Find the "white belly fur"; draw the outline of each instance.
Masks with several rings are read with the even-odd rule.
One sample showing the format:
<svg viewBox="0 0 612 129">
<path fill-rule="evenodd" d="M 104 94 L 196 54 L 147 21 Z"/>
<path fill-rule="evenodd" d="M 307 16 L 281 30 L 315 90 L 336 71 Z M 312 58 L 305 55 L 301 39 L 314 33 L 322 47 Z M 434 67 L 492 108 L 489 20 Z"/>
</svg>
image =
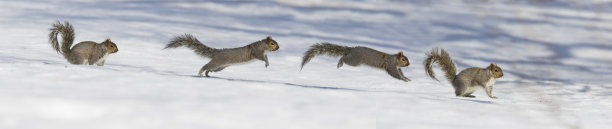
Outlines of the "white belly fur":
<svg viewBox="0 0 612 129">
<path fill-rule="evenodd" d="M 94 63 L 94 64 L 98 64 L 103 62 L 108 56 L 110 54 L 105 54 L 105 55 Z"/>
<path fill-rule="evenodd" d="M 474 92 L 474 91 L 478 90 L 483 89 L 483 87 L 478 85 L 471 85 L 473 86 L 469 86 L 466 91 L 468 93 Z M 492 87 L 495 83 L 496 82 L 495 78 L 491 77 L 485 84 L 485 87 Z"/>
<path fill-rule="evenodd" d="M 477 90 L 483 89 L 483 87 L 476 85 L 471 86 L 467 87 L 466 91 L 464 92 L 467 93 L 472 93 L 476 91 Z"/>
<path fill-rule="evenodd" d="M 489 87 L 493 86 L 496 82 L 496 79 L 492 77 L 486 82 L 485 86 L 486 85 L 488 87 Z"/>
</svg>

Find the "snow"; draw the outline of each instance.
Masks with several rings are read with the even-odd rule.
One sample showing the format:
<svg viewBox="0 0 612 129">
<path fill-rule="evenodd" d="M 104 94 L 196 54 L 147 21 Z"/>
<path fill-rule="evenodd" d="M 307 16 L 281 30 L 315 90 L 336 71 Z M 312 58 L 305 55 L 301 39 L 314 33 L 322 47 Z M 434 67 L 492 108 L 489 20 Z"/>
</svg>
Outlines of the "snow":
<svg viewBox="0 0 612 129">
<path fill-rule="evenodd" d="M 4 0 L 0 3 L 0 96 L 0 129 L 110 129 L 224 128 L 299 129 L 369 129 L 373 128 L 390 129 L 414 128 L 423 129 L 469 128 L 524 129 L 603 129 L 612 126 L 612 64 L 612 58 L 608 57 L 612 52 L 612 9 L 612 2 L 607 0 L 573 1 L 569 0 L 547 1 L 524 0 L 480 1 L 430 1 L 424 0 L 402 1 L 343 0 L 211 1 L 140 1 L 118 0 L 106 1 L 84 0 L 40 0 L 34 1 Z M 500 99 L 489 99 L 483 90 L 474 93 L 476 98 L 455 98 L 452 86 L 446 81 L 438 82 L 427 77 L 421 63 L 432 46 L 448 50 L 460 70 L 471 67 L 485 67 L 491 62 L 496 62 L 504 71 L 504 77 L 496 81 L 492 93 Z M 279 42 L 280 50 L 267 53 L 271 64 L 267 69 L 262 61 L 230 67 L 221 72 L 210 74 L 213 78 L 198 78 L 197 72 L 209 59 L 201 58 L 186 48 L 161 50 L 171 38 L 185 33 L 192 34 L 207 45 L 216 48 L 238 47 L 263 39 L 269 35 Z M 403 51 L 412 64 L 402 69 L 411 82 L 405 82 L 392 78 L 383 71 L 368 67 L 336 67 L 338 57 L 317 56 L 300 71 L 301 56 L 309 46 L 320 41 L 352 46 L 365 46 L 389 53 Z M 72 22 L 76 33 L 76 42 L 89 40 L 99 42 L 109 38 L 118 45 L 120 51 L 108 57 L 103 67 L 70 64 L 52 49 L 47 40 L 50 26 L 58 20 Z M 438 78 L 443 78 L 441 71 L 435 66 Z"/>
</svg>

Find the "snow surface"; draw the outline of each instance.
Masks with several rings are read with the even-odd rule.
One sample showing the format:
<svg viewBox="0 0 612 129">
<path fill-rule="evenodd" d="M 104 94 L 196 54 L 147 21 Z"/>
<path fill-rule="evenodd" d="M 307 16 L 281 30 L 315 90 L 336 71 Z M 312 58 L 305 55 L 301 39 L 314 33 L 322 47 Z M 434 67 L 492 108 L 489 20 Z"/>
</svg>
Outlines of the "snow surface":
<svg viewBox="0 0 612 129">
<path fill-rule="evenodd" d="M 0 6 L 0 129 L 166 129 L 170 128 L 231 129 L 257 128 L 262 129 L 428 129 L 460 128 L 473 129 L 603 129 L 612 126 L 612 35 L 612 2 L 604 0 L 570 1 L 509 0 L 493 1 L 468 0 L 462 1 L 394 0 L 386 1 L 358 0 L 198 1 L 147 1 L 37 0 L 33 1 L 2 0 Z M 489 99 L 482 90 L 475 93 L 476 98 L 455 98 L 451 85 L 446 81 L 438 82 L 426 76 L 421 63 L 427 51 L 433 47 L 447 48 L 460 69 L 485 66 L 496 61 L 506 74 L 496 82 L 493 94 L 500 99 Z M 268 53 L 271 67 L 265 68 L 262 61 L 228 68 L 207 78 L 196 77 L 198 71 L 209 59 L 202 58 L 185 48 L 161 50 L 173 36 L 190 33 L 209 46 L 220 48 L 239 47 L 271 35 L 280 45 L 279 51 Z M 413 64 L 403 69 L 405 75 L 413 80 L 407 83 L 392 78 L 382 71 L 366 67 L 349 67 L 335 68 L 338 58 L 330 57 L 316 57 L 299 72 L 300 56 L 311 45 L 320 41 L 352 46 L 362 45 L 390 53 L 403 51 Z M 51 48 L 47 41 L 50 26 L 58 20 L 71 22 L 75 28 L 77 42 L 91 40 L 100 42 L 109 37 L 119 46 L 119 52 L 109 56 L 104 67 L 80 65 L 71 65 Z M 436 68 L 440 79 L 443 74 Z"/>
</svg>

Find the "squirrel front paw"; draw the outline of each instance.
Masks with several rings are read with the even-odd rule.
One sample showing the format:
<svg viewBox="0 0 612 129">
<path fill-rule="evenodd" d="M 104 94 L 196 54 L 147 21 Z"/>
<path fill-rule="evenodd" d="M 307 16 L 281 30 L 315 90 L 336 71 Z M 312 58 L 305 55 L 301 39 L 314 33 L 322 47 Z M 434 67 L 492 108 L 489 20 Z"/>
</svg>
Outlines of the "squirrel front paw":
<svg viewBox="0 0 612 129">
<path fill-rule="evenodd" d="M 494 96 L 489 97 L 493 99 L 498 99 L 498 97 Z"/>
<path fill-rule="evenodd" d="M 269 63 L 266 63 L 265 65 L 266 69 L 269 65 Z"/>
</svg>

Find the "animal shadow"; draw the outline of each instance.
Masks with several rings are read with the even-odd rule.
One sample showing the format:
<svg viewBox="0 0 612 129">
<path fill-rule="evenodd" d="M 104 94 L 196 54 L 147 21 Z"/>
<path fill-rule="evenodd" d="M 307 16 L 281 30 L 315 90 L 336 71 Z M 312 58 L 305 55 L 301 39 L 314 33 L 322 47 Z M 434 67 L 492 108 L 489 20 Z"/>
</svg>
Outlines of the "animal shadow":
<svg viewBox="0 0 612 129">
<path fill-rule="evenodd" d="M 356 89 L 348 88 L 332 87 L 328 86 L 324 86 L 306 85 L 293 83 L 285 82 L 263 81 L 261 80 L 237 79 L 233 78 L 228 78 L 212 76 L 210 77 L 205 77 L 203 78 L 218 79 L 230 81 L 244 82 L 253 83 L 275 84 L 279 84 L 283 85 L 290 86 L 305 88 L 319 89 L 326 90 L 333 90 L 352 91 L 356 91 L 365 92 L 365 90 Z M 193 76 L 191 77 L 202 78 L 199 76 Z"/>
</svg>

